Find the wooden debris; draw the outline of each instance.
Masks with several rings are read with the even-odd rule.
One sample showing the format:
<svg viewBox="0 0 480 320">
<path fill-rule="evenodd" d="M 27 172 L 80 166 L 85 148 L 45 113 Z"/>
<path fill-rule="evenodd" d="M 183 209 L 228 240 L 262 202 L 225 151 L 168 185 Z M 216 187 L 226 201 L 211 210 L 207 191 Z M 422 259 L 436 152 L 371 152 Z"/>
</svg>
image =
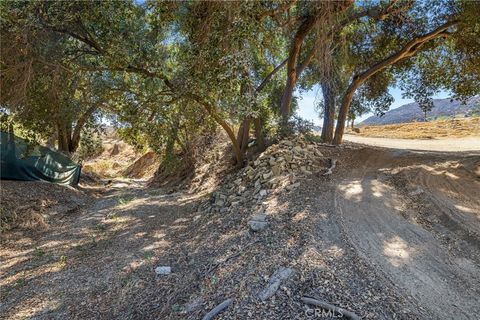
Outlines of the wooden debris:
<svg viewBox="0 0 480 320">
<path fill-rule="evenodd" d="M 356 320 L 360 320 L 361 318 L 357 315 L 354 313 L 339 307 L 337 307 L 328 303 L 324 301 L 319 300 L 307 297 L 303 297 L 301 300 L 306 304 L 313 305 L 320 307 L 323 309 L 332 311 L 336 313 L 340 314 L 349 319 Z"/>
<path fill-rule="evenodd" d="M 268 299 L 274 295 L 280 286 L 282 282 L 283 281 L 287 279 L 291 276 L 293 275 L 294 271 L 293 269 L 284 267 L 280 267 L 280 268 L 276 270 L 270 278 L 267 286 L 261 293 L 260 291 L 259 297 L 261 301 L 264 301 Z"/>
<path fill-rule="evenodd" d="M 229 306 L 233 301 L 232 299 L 227 299 L 220 304 L 218 305 L 204 316 L 202 319 L 205 320 L 209 320 L 213 319 L 221 312 Z"/>
</svg>

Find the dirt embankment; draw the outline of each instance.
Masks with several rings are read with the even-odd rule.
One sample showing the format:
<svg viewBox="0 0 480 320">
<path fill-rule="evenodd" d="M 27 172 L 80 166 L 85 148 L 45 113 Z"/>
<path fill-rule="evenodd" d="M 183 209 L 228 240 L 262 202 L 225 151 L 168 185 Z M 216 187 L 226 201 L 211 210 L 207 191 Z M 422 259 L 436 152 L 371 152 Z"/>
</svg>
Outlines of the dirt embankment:
<svg viewBox="0 0 480 320">
<path fill-rule="evenodd" d="M 123 141 L 119 138 L 114 136 L 107 136 L 103 142 L 103 152 L 97 156 L 86 161 L 83 165 L 82 171 L 86 174 L 96 176 L 102 178 L 108 178 L 123 177 L 139 179 L 146 179 L 151 178 L 161 162 L 156 152 L 149 151 L 142 153 L 136 150 L 130 145 Z"/>
<path fill-rule="evenodd" d="M 34 230 L 47 228 L 52 220 L 59 220 L 78 211 L 87 205 L 90 197 L 80 190 L 71 187 L 54 184 L 46 182 L 30 181 L 10 181 L 2 180 L 0 183 L 0 232 L 2 232 L 16 228 Z"/>
</svg>

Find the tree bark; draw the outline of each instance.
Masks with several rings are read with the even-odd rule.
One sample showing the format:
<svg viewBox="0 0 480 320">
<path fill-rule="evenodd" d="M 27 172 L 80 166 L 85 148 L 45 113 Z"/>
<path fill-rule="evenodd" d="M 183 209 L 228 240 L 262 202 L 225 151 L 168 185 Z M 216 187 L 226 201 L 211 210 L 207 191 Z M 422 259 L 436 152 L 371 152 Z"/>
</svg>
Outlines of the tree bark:
<svg viewBox="0 0 480 320">
<path fill-rule="evenodd" d="M 254 124 L 256 141 L 257 141 L 258 151 L 261 152 L 265 150 L 265 142 L 263 130 L 263 124 L 261 119 L 259 118 L 254 118 L 253 123 Z"/>
<path fill-rule="evenodd" d="M 308 35 L 322 17 L 321 11 L 323 8 L 316 10 L 306 17 L 299 26 L 291 43 L 287 64 L 287 78 L 285 87 L 280 106 L 280 114 L 282 118 L 282 124 L 285 125 L 288 121 L 291 111 L 291 103 L 293 95 L 293 91 L 298 78 L 302 72 L 309 64 L 315 55 L 317 44 L 314 44 L 314 46 L 310 52 L 306 57 L 302 64 L 298 64 L 303 42 Z M 340 12 L 345 10 L 353 4 L 353 0 L 342 1 L 334 2 L 335 7 L 333 11 L 335 13 Z"/>
<path fill-rule="evenodd" d="M 304 19 L 304 20 L 299 27 L 292 41 L 287 63 L 287 78 L 285 87 L 281 102 L 280 108 L 280 112 L 282 119 L 283 124 L 287 124 L 290 114 L 290 109 L 293 93 L 294 88 L 298 77 L 297 72 L 297 68 L 298 60 L 301 50 L 302 45 L 305 38 L 315 25 L 319 16 L 318 14 L 313 14 Z"/>
<path fill-rule="evenodd" d="M 331 143 L 333 139 L 334 121 L 335 113 L 336 97 L 336 93 L 332 84 L 328 82 L 321 84 L 324 101 L 324 114 L 323 125 L 322 129 L 321 138 L 324 143 Z"/>
<path fill-rule="evenodd" d="M 70 143 L 70 137 L 68 136 L 67 129 L 67 124 L 61 122 L 57 122 L 57 132 L 58 146 L 58 150 L 68 154 L 70 153 L 69 147 Z"/>
<path fill-rule="evenodd" d="M 248 146 L 249 135 L 251 120 L 249 116 L 242 121 L 237 134 L 237 142 L 241 153 L 242 159 L 244 159 Z"/>
<path fill-rule="evenodd" d="M 343 97 L 338 116 L 337 125 L 335 131 L 335 135 L 333 140 L 333 144 L 337 145 L 341 143 L 343 136 L 345 127 L 345 123 L 348 113 L 349 107 L 353 98 L 354 94 L 356 90 L 360 85 L 364 81 L 359 80 L 358 78 L 354 78 L 353 82 L 349 86 L 346 92 Z"/>
</svg>

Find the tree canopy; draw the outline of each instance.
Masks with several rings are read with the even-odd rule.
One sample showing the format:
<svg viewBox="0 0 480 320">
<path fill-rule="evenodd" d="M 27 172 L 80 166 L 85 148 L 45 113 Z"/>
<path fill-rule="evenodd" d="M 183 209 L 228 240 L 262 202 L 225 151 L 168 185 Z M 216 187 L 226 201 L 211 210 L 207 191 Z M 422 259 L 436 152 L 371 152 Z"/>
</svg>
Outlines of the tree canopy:
<svg viewBox="0 0 480 320">
<path fill-rule="evenodd" d="M 404 0 L 376 1 L 286 1 L 240 1 L 226 2 L 192 1 L 173 2 L 149 1 L 140 4 L 133 1 L 44 1 L 40 2 L 20 1 L 1 3 L 1 109 L 18 126 L 36 132 L 43 138 L 55 137 L 60 151 L 75 153 L 83 133 L 101 124 L 104 117 L 109 118 L 129 141 L 151 148 L 167 157 L 189 153 L 201 137 L 221 127 L 229 138 L 236 163 L 241 166 L 248 150 L 253 127 L 257 151 L 263 150 L 267 139 L 290 132 L 286 129 L 296 107 L 295 88 L 308 89 L 315 85 L 322 87 L 324 120 L 322 138 L 327 143 L 341 143 L 346 120 L 371 110 L 381 114 L 387 110 L 392 101 L 388 88 L 396 85 L 428 109 L 432 93 L 447 89 L 460 98 L 480 94 L 480 40 L 479 3 L 474 1 L 444 0 L 432 2 Z"/>
</svg>

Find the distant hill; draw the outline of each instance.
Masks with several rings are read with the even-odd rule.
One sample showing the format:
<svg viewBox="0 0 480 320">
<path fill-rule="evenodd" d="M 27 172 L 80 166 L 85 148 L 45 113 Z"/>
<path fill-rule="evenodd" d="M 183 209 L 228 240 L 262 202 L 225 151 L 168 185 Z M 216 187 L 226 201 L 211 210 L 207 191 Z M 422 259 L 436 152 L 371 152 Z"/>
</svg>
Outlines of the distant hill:
<svg viewBox="0 0 480 320">
<path fill-rule="evenodd" d="M 400 123 L 405 123 L 419 121 L 423 121 L 423 113 L 417 103 L 409 103 L 388 111 L 383 117 L 371 116 L 359 124 L 362 125 L 380 125 Z M 427 115 L 428 118 L 433 119 L 440 117 L 444 117 L 459 116 L 467 114 L 471 114 L 474 109 L 478 110 L 480 103 L 480 96 L 470 98 L 465 104 L 458 100 L 451 100 L 450 98 L 444 99 L 434 99 L 434 108 Z"/>
</svg>

